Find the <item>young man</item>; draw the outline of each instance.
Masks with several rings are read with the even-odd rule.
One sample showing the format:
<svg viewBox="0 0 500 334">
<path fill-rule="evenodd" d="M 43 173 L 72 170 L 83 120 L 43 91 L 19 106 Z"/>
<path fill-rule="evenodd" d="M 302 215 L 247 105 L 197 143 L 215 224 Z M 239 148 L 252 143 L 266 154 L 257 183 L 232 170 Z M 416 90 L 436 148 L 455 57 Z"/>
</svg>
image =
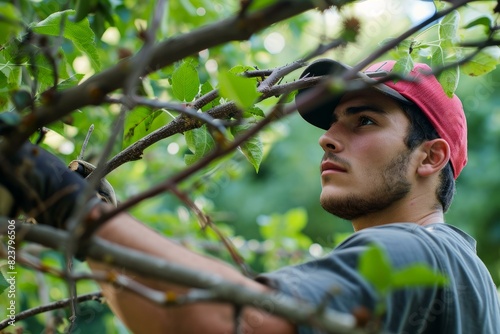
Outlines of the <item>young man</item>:
<svg viewBox="0 0 500 334">
<path fill-rule="evenodd" d="M 340 98 L 328 98 L 315 108 L 305 108 L 298 104 L 302 116 L 310 123 L 326 130 L 319 142 L 325 153 L 320 166 L 322 186 L 321 203 L 325 209 L 335 215 L 351 221 L 356 232 L 331 253 L 323 258 L 297 266 L 283 268 L 275 272 L 261 275 L 255 280 L 248 279 L 228 265 L 196 254 L 161 236 L 125 213 L 114 217 L 96 232 L 99 237 L 194 269 L 219 275 L 225 279 L 259 291 L 278 290 L 317 305 L 327 299 L 329 308 L 348 313 L 363 307 L 374 313 L 379 297 L 372 286 L 357 272 L 358 258 L 373 243 L 387 251 L 392 265 L 398 269 L 421 263 L 448 276 L 450 284 L 444 287 L 406 288 L 392 292 L 383 300 L 387 309 L 381 320 L 383 330 L 388 333 L 496 333 L 500 328 L 500 307 L 496 289 L 487 270 L 475 254 L 475 241 L 463 232 L 444 223 L 444 213 L 449 207 L 454 191 L 454 183 L 466 163 L 466 124 L 462 106 L 457 97 L 448 98 L 435 78 L 424 74 L 428 67 L 418 63 L 411 73 L 412 81 L 387 81 L 377 86 L 345 94 Z M 235 328 L 234 309 L 229 305 L 218 303 L 201 303 L 179 307 L 163 308 L 131 293 L 103 284 L 103 291 L 111 308 L 134 333 L 233 333 Z M 37 168 L 25 171 L 28 180 L 43 200 L 69 184 L 76 184 L 81 188 L 85 183 L 72 174 L 63 171 L 64 166 L 47 153 L 27 144 L 12 161 L 16 166 L 28 161 Z M 314 328 L 295 325 L 281 318 L 247 306 L 243 312 L 244 333 L 318 333 Z M 75 202 L 76 194 L 63 198 L 49 209 L 49 215 L 36 217 L 40 224 L 57 221 L 61 226 L 69 213 L 67 208 Z M 0 169 L 4 203 L 11 198 L 26 211 L 35 205 L 25 199 Z M 329 60 L 321 60 L 309 66 L 302 75 L 317 76 L 345 71 L 345 67 Z M 392 70 L 394 62 L 388 61 L 372 65 L 356 79 L 367 82 L 384 76 Z M 186 287 L 139 277 L 134 278 L 156 289 L 181 293 L 187 291 Z M 107 270 L 110 266 L 88 259 L 92 270 Z M 91 210 L 90 216 L 97 216 L 107 205 L 100 203 Z M 300 99 L 308 93 L 307 88 L 298 94 Z M 10 215 L 15 211 L 9 206 Z"/>
</svg>

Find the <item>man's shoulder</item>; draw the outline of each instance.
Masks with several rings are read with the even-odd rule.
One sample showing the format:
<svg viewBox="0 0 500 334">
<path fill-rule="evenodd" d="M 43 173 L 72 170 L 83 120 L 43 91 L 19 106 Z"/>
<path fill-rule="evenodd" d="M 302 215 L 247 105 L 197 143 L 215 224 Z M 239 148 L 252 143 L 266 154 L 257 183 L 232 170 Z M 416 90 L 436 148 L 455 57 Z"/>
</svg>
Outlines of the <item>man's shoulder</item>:
<svg viewBox="0 0 500 334">
<path fill-rule="evenodd" d="M 443 223 L 434 224 L 423 226 L 413 223 L 392 223 L 389 224 L 366 228 L 360 231 L 353 233 L 350 237 L 346 239 L 344 243 L 356 243 L 377 242 L 395 244 L 401 244 L 405 241 L 412 242 L 412 241 L 423 242 L 428 242 L 432 240 L 434 242 L 449 242 L 450 240 L 462 241 L 475 247 L 475 240 L 464 232 L 453 226 Z"/>
<path fill-rule="evenodd" d="M 442 257 L 450 247 L 457 247 L 462 248 L 467 247 L 473 250 L 473 245 L 461 235 L 457 233 L 456 229 L 446 224 L 435 224 L 424 227 L 413 223 L 396 223 L 364 229 L 355 233 L 338 246 L 337 250 L 357 248 L 361 249 L 370 244 L 374 244 L 380 247 L 384 250 L 395 265 L 401 265 L 420 262 L 436 265 L 437 259 Z"/>
<path fill-rule="evenodd" d="M 381 243 L 400 244 L 404 241 L 419 240 L 427 238 L 427 230 L 421 226 L 414 223 L 392 223 L 390 224 L 382 225 L 363 229 L 354 233 L 339 246 L 348 247 L 353 244 L 366 243 Z"/>
</svg>

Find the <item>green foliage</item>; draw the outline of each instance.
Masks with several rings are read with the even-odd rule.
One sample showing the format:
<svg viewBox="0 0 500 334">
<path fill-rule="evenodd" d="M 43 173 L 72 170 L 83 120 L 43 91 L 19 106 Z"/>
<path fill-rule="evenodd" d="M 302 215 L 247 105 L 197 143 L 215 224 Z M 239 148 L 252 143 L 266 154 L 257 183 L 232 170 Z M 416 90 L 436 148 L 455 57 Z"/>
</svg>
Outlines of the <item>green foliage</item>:
<svg viewBox="0 0 500 334">
<path fill-rule="evenodd" d="M 458 41 L 459 43 L 458 29 L 460 20 L 460 16 L 458 11 L 453 11 L 447 15 L 443 18 L 439 24 L 438 29 L 438 36 L 441 43 L 441 47 L 446 48 L 453 48 Z"/>
<path fill-rule="evenodd" d="M 359 260 L 359 272 L 373 285 L 380 295 L 384 295 L 398 288 L 405 288 L 419 286 L 442 286 L 448 284 L 448 279 L 441 274 L 433 271 L 427 266 L 423 264 L 417 264 L 398 270 L 392 267 L 387 255 L 382 248 L 376 245 L 371 245 L 361 256 Z"/>
<path fill-rule="evenodd" d="M 68 17 L 76 12 L 73 10 L 66 10 L 68 11 L 57 12 L 51 15 L 44 20 L 38 23 L 32 28 L 34 32 L 52 36 L 59 36 L 61 33 L 61 28 L 63 28 L 62 32 L 62 36 L 71 41 L 76 48 L 88 56 L 94 70 L 98 71 L 101 66 L 95 43 L 95 37 L 94 33 L 91 29 L 88 20 L 83 20 L 79 22 L 72 22 Z"/>
<path fill-rule="evenodd" d="M 461 47 L 460 44 L 463 40 L 461 36 L 462 31 L 479 26 L 482 26 L 486 32 L 490 32 L 490 27 L 492 23 L 490 18 L 485 16 L 474 19 L 468 23 L 461 27 L 461 17 L 459 12 L 455 10 L 451 12 L 443 18 L 436 24 L 429 27 L 414 37 L 399 44 L 395 49 L 391 51 L 391 55 L 397 60 L 394 70 L 403 75 L 407 74 L 411 69 L 415 60 L 428 62 L 431 67 L 435 69 L 439 69 L 455 62 L 466 52 L 473 52 L 465 47 Z M 500 60 L 500 50 L 498 46 L 491 46 L 480 51 L 473 59 L 462 64 L 458 67 L 454 66 L 443 71 L 437 77 L 447 95 L 451 97 L 457 89 L 461 73 L 472 76 L 478 76 L 486 74 L 495 69 Z"/>
<path fill-rule="evenodd" d="M 379 305 L 377 305 L 377 314 L 381 315 L 385 309 L 384 302 L 387 295 L 398 289 L 420 287 L 444 286 L 448 284 L 448 278 L 440 273 L 434 271 L 428 266 L 424 264 L 416 264 L 400 269 L 394 268 L 390 262 L 387 254 L 380 246 L 373 244 L 360 256 L 358 266 L 360 274 L 369 282 L 372 284 L 379 295 Z"/>
<path fill-rule="evenodd" d="M 155 110 L 145 107 L 138 107 L 128 113 L 125 121 L 122 148 L 125 148 L 134 143 L 148 134 L 156 130 L 170 121 L 171 117 L 162 109 Z"/>
<path fill-rule="evenodd" d="M 9 284 L 1 271 L 0 272 L 0 295 L 2 295 L 4 291 L 8 288 L 10 284 Z"/>
<path fill-rule="evenodd" d="M 218 81 L 219 79 L 219 88 L 221 96 L 235 102 L 238 107 L 244 110 L 250 107 L 255 103 L 258 96 L 259 96 L 255 79 L 242 77 L 230 71 L 226 72 L 223 71 L 219 73 Z"/>
<path fill-rule="evenodd" d="M 282 215 L 276 214 L 266 217 L 262 217 L 260 231 L 263 237 L 267 240 L 272 240 L 279 244 L 283 245 L 285 248 L 294 249 L 298 246 L 303 248 L 308 246 L 310 244 L 310 240 L 301 233 L 307 222 L 307 212 L 301 208 L 295 208 L 297 209 L 292 209 Z"/>
<path fill-rule="evenodd" d="M 489 33 L 491 28 L 493 24 L 493 22 L 491 18 L 486 16 L 482 16 L 470 22 L 466 25 L 465 24 L 464 29 L 467 29 L 478 26 L 483 26 L 485 32 L 488 33 Z"/>
<path fill-rule="evenodd" d="M 255 169 L 256 173 L 259 171 L 259 167 L 263 159 L 263 145 L 261 141 L 258 137 L 253 137 L 241 144 L 239 149 Z M 235 137 L 239 134 L 249 129 L 249 126 L 235 126 L 230 129 L 232 133 Z"/>
<path fill-rule="evenodd" d="M 270 249 L 263 256 L 264 262 L 269 269 L 297 263 L 303 260 L 303 255 L 301 251 L 308 248 L 311 243 L 311 239 L 302 233 L 307 223 L 307 212 L 302 208 L 293 208 L 283 214 L 275 213 L 269 216 L 261 216 L 259 219 L 259 229 L 262 236 L 266 241 L 272 245 Z"/>
<path fill-rule="evenodd" d="M 412 70 L 414 66 L 414 62 L 413 59 L 409 53 L 407 53 L 407 54 L 398 59 L 394 66 L 394 71 L 401 74 L 403 76 L 407 74 Z"/>
<path fill-rule="evenodd" d="M 500 50 L 496 46 L 491 48 L 487 48 L 479 52 L 472 60 L 461 66 L 462 72 L 470 76 L 480 76 L 488 73 L 494 70 L 500 60 Z"/>
<path fill-rule="evenodd" d="M 80 0 L 76 0 L 76 6 L 75 15 L 70 18 L 75 22 L 78 22 L 82 20 L 88 16 L 92 11 L 95 11 L 95 7 L 96 7 L 99 1 L 100 0 L 90 0 L 86 1 Z"/>
<path fill-rule="evenodd" d="M 322 152 L 316 143 L 321 131 L 305 126 L 296 114 L 289 118 L 271 125 L 241 145 L 238 153 L 217 161 L 180 186 L 236 245 L 247 261 L 260 271 L 307 260 L 310 243 L 315 242 L 331 248 L 352 231 L 350 224 L 333 217 L 322 210 L 318 203 L 319 192 L 318 167 Z M 18 9 L 8 2 L 0 1 L 1 15 L 20 24 L 0 20 L 0 111 L 0 131 L 19 124 L 22 116 L 29 112 L 31 98 L 37 106 L 46 103 L 44 91 L 57 83 L 58 92 L 74 87 L 93 74 L 116 65 L 125 57 L 136 54 L 144 44 L 140 31 L 150 26 L 157 2 L 126 0 L 64 1 L 56 0 L 36 1 L 20 0 Z M 185 105 L 217 88 L 221 96 L 201 107 L 201 113 L 229 101 L 235 102 L 242 113 L 227 120 L 240 122 L 228 129 L 227 138 L 237 137 L 266 115 L 278 99 L 259 100 L 258 79 L 243 77 L 245 71 L 274 68 L 296 60 L 317 47 L 318 43 L 339 36 L 353 36 L 351 31 L 342 31 L 342 18 L 347 12 L 358 20 L 362 30 L 355 35 L 358 42 L 322 55 L 353 64 L 364 58 L 378 47 L 377 43 L 390 33 L 394 39 L 410 24 L 405 13 L 396 13 L 389 19 L 364 15 L 368 12 L 347 6 L 345 11 L 311 12 L 275 25 L 242 41 L 235 41 L 195 53 L 173 65 L 142 78 L 139 95 Z M 448 215 L 449 222 L 466 230 L 478 239 L 478 252 L 490 269 L 496 283 L 500 285 L 500 245 L 498 176 L 500 141 L 499 105 L 500 87 L 496 66 L 500 62 L 498 46 L 483 49 L 473 60 L 442 73 L 439 78 L 448 94 L 458 91 L 464 102 L 469 124 L 469 165 L 459 179 L 457 198 Z M 472 4 L 413 35 L 382 57 L 398 59 L 396 69 L 404 75 L 415 61 L 427 62 L 434 68 L 445 66 L 472 52 L 475 48 L 463 47 L 458 44 L 487 37 L 497 23 L 491 12 L 493 4 Z M 165 139 L 144 151 L 141 159 L 121 166 L 108 176 L 120 199 L 124 200 L 162 181 L 205 156 L 218 145 L 207 126 Z M 68 162 L 77 156 L 90 124 L 96 125 L 85 156 L 90 161 L 99 157 L 120 108 L 111 103 L 97 106 L 87 106 L 52 124 L 44 145 Z M 161 233 L 178 239 L 190 248 L 225 259 L 229 258 L 213 232 L 200 230 L 196 217 L 175 197 L 166 195 L 146 201 L 131 209 L 131 213 Z M 222 0 L 167 1 L 164 17 L 157 32 L 157 41 L 174 40 L 185 33 L 225 18 L 240 11 L 239 2 Z M 360 260 L 360 270 L 381 294 L 405 287 L 444 284 L 445 278 L 420 265 L 395 270 L 381 250 L 372 246 Z M 113 155 L 174 120 L 168 110 L 139 106 L 127 112 L 122 135 L 114 147 Z M 36 276 L 34 270 L 20 267 L 18 271 L 19 311 L 40 305 L 39 286 L 50 286 L 48 298 L 52 301 L 67 297 L 67 283 L 50 275 Z M 127 333 L 102 303 L 82 308 L 81 333 Z M 282 52 L 272 55 L 266 48 L 266 39 L 272 31 L 278 33 L 287 41 Z M 64 265 L 59 253 L 50 251 L 39 255 L 44 265 L 60 269 Z M 45 317 L 40 315 L 22 323 L 27 332 L 43 332 Z M 97 285 L 90 281 L 78 282 L 78 292 L 83 293 L 98 290 Z M 250 12 L 275 2 L 271 0 L 251 1 Z M 282 81 L 292 83 L 299 75 L 293 72 Z M 77 264 L 76 272 L 89 271 L 85 265 Z M 0 307 L 0 318 L 5 318 L 4 308 Z M 323 31 L 321 38 L 311 33 Z M 31 36 L 23 24 L 32 28 Z M 66 309 L 61 317 L 70 317 Z M 287 102 L 293 102 L 293 92 Z"/>
<path fill-rule="evenodd" d="M 187 61 L 183 61 L 179 67 L 175 69 L 172 75 L 172 90 L 174 95 L 178 100 L 183 101 L 189 102 L 193 100 L 198 93 L 199 89 L 200 81 L 195 66 L 191 62 Z"/>
<path fill-rule="evenodd" d="M 20 15 L 18 9 L 12 4 L 8 3 L 0 2 L 0 12 L 3 17 L 0 21 L 0 46 L 7 42 L 13 37 L 17 35 L 21 30 L 21 25 L 19 21 Z"/>
<path fill-rule="evenodd" d="M 185 155 L 185 161 L 187 165 L 192 164 L 200 159 L 206 155 L 215 148 L 215 142 L 207 129 L 206 124 L 200 128 L 194 129 L 189 131 L 185 133 L 185 138 L 187 146 L 192 153 Z"/>
</svg>

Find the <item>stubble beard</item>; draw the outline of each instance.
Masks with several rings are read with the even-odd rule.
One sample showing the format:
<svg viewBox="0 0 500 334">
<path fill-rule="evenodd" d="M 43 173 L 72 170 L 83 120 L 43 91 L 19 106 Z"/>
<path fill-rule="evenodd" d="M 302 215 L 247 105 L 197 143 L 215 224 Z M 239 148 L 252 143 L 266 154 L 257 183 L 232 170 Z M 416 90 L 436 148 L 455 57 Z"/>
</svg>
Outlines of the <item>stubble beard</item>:
<svg viewBox="0 0 500 334">
<path fill-rule="evenodd" d="M 411 189 L 411 185 L 406 176 L 410 155 L 410 150 L 404 152 L 392 160 L 383 171 L 378 179 L 378 185 L 370 185 L 372 192 L 362 195 L 350 194 L 342 198 L 335 198 L 331 197 L 325 198 L 321 197 L 321 206 L 328 212 L 342 219 L 351 220 L 357 219 L 372 213 L 378 212 L 388 207 L 395 202 L 405 197 Z"/>
</svg>

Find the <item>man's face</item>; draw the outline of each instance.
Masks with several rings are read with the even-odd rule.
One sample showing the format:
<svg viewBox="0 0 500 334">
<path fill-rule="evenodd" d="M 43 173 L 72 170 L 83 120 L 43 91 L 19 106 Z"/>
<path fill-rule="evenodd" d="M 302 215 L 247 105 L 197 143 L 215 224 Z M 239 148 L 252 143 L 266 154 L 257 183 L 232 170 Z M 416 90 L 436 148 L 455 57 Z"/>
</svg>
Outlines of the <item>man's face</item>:
<svg viewBox="0 0 500 334">
<path fill-rule="evenodd" d="M 412 163 L 411 154 L 404 141 L 410 124 L 407 117 L 395 101 L 388 97 L 374 90 L 368 90 L 359 93 L 346 95 L 334 111 L 335 119 L 328 131 L 321 137 L 319 142 L 325 152 L 321 166 L 322 191 L 320 201 L 325 210 L 343 219 L 352 220 L 359 218 L 371 213 L 382 211 L 395 202 L 407 195 L 411 188 L 409 178 Z"/>
</svg>

